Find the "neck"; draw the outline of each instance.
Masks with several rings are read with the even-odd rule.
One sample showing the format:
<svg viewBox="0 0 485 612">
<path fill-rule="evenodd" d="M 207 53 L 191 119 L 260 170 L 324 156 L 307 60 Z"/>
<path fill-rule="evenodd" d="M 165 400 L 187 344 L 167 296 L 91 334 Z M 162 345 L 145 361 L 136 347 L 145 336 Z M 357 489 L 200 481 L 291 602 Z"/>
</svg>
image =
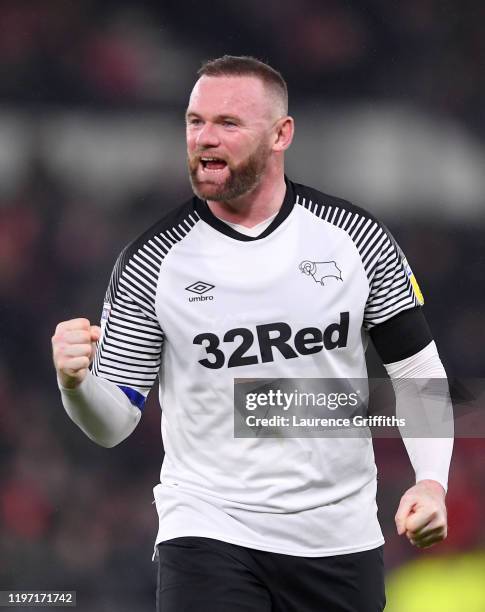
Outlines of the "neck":
<svg viewBox="0 0 485 612">
<path fill-rule="evenodd" d="M 256 187 L 248 193 L 235 199 L 226 201 L 207 201 L 208 206 L 214 215 L 229 222 L 238 224 L 250 228 L 260 223 L 278 212 L 282 205 L 286 190 L 283 171 L 278 176 L 274 177 L 264 177 Z"/>
</svg>

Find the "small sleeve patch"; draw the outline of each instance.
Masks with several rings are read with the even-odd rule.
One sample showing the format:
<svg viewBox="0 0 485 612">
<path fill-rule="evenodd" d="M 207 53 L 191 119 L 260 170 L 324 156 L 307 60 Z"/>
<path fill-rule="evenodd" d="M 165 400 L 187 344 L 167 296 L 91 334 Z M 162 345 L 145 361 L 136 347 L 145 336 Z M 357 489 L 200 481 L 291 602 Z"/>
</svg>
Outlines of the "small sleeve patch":
<svg viewBox="0 0 485 612">
<path fill-rule="evenodd" d="M 424 298 L 418 283 L 406 258 L 403 258 L 403 265 L 407 276 L 411 284 L 414 293 L 418 302 L 422 306 L 424 303 Z"/>
<path fill-rule="evenodd" d="M 104 333 L 111 311 L 111 304 L 108 302 L 104 302 L 102 311 L 100 324 L 101 328 L 101 339 L 104 335 Z"/>
</svg>

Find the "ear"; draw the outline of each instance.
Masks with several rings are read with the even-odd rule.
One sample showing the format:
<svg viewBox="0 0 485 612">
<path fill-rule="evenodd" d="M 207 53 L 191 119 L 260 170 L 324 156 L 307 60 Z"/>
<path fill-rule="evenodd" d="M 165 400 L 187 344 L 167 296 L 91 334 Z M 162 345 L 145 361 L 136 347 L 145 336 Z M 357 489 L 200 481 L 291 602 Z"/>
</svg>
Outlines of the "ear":
<svg viewBox="0 0 485 612">
<path fill-rule="evenodd" d="M 272 150 L 278 152 L 283 152 L 289 147 L 292 141 L 294 133 L 294 122 L 293 118 L 289 116 L 284 116 L 275 123 L 273 135 L 274 139 L 273 143 Z"/>
</svg>

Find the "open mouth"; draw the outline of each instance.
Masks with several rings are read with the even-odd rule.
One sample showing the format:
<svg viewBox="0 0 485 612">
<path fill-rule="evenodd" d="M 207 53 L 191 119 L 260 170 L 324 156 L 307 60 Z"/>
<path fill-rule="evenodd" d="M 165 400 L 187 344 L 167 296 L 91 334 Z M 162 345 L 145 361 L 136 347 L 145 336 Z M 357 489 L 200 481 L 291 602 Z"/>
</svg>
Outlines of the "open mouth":
<svg viewBox="0 0 485 612">
<path fill-rule="evenodd" d="M 227 165 L 226 161 L 222 159 L 214 157 L 200 157 L 200 161 L 204 169 L 210 171 L 220 171 L 224 169 Z"/>
</svg>

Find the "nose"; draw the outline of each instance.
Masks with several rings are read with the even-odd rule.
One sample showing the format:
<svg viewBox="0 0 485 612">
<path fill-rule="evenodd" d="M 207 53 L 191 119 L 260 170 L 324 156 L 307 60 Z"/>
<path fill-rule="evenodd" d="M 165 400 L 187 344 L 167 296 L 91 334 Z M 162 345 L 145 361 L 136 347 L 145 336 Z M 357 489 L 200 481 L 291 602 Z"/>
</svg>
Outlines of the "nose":
<svg viewBox="0 0 485 612">
<path fill-rule="evenodd" d="M 196 142 L 198 147 L 200 148 L 217 147 L 220 143 L 217 127 L 209 122 L 206 122 L 199 131 L 197 135 Z"/>
</svg>

